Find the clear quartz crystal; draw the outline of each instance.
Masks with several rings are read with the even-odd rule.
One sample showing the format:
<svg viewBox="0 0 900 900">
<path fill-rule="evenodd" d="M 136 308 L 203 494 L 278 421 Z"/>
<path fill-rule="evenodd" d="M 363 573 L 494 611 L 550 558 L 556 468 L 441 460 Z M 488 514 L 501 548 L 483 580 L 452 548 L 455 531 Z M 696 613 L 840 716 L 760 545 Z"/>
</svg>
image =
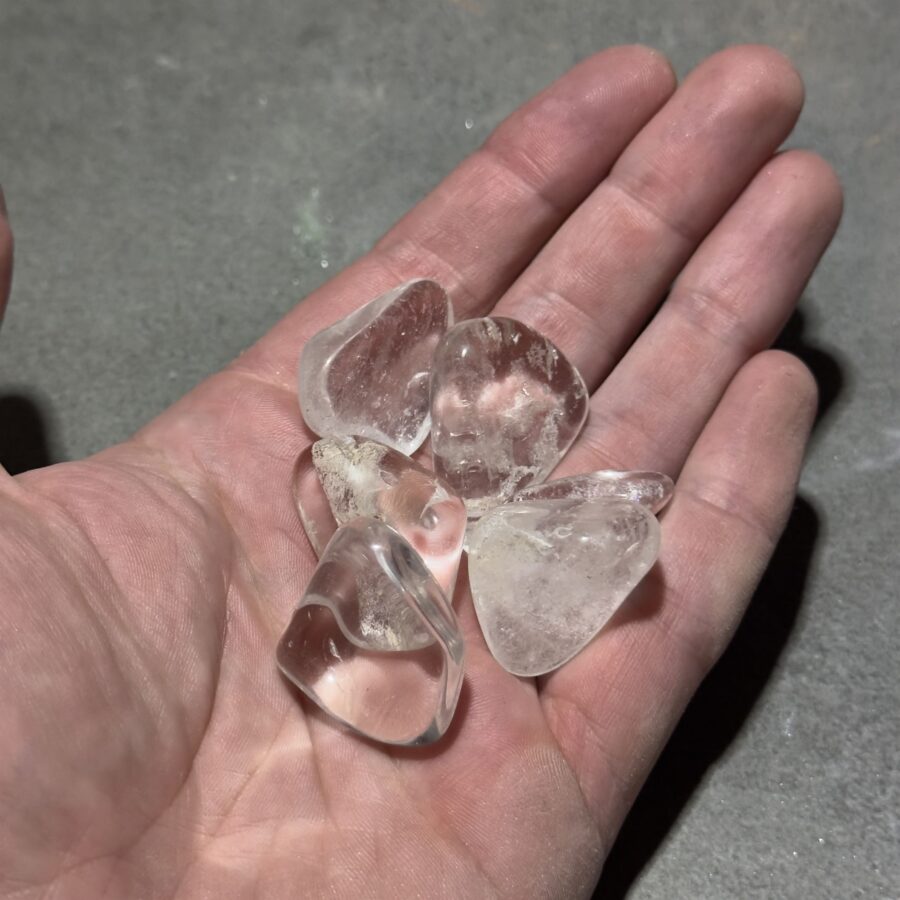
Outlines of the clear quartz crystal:
<svg viewBox="0 0 900 900">
<path fill-rule="evenodd" d="M 441 479 L 405 455 L 383 444 L 363 437 L 324 437 L 302 452 L 294 468 L 293 489 L 300 516 L 314 551 L 319 555 L 338 526 L 361 516 L 381 519 L 396 529 L 419 554 L 447 596 L 452 599 L 467 521 L 464 504 Z"/>
<path fill-rule="evenodd" d="M 452 328 L 441 342 L 435 356 L 431 383 L 432 448 L 435 470 L 463 499 L 473 519 L 494 505 L 508 501 L 516 491 L 547 478 L 579 433 L 587 414 L 587 391 L 579 372 L 550 341 L 523 323 L 507 318 L 484 318 L 464 321 Z"/>
<path fill-rule="evenodd" d="M 415 551 L 394 529 L 379 520 L 362 518 L 341 526 L 331 539 L 277 648 L 277 662 L 284 675 L 325 711 L 362 735 L 390 744 L 419 745 L 437 740 L 446 730 L 454 714 L 462 682 L 464 647 L 457 620 L 441 589 Z"/>
<path fill-rule="evenodd" d="M 618 498 L 640 503 L 656 514 L 669 502 L 674 489 L 672 478 L 659 472 L 601 470 L 593 472 L 570 476 L 526 487 L 513 496 L 512 501 L 529 503 L 538 500 Z"/>
<path fill-rule="evenodd" d="M 377 440 L 410 455 L 424 442 L 430 427 L 429 400 L 429 378 L 436 344 L 452 324 L 452 307 L 444 288 L 432 281 L 423 279 L 410 282 L 380 296 L 332 326 L 317 333 L 306 344 L 299 359 L 298 392 L 302 414 L 309 428 L 319 435 L 359 435 Z"/>
<path fill-rule="evenodd" d="M 591 500 L 544 500 L 500 506 L 488 511 L 471 530 L 468 540 L 468 571 L 476 613 L 489 648 L 500 664 L 514 675 L 537 676 L 562 666 L 592 640 L 654 563 L 659 552 L 659 524 L 649 508 L 637 503 L 606 498 Z"/>
</svg>

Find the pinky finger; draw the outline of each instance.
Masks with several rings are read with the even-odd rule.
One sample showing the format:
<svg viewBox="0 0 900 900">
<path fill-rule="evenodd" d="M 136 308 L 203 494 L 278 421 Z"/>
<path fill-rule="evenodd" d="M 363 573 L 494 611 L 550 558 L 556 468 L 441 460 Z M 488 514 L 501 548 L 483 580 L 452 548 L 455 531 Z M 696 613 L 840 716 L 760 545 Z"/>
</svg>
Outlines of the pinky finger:
<svg viewBox="0 0 900 900">
<path fill-rule="evenodd" d="M 736 375 L 693 448 L 678 480 L 674 498 L 662 521 L 663 536 L 660 563 L 595 643 L 544 682 L 542 699 L 549 722 L 599 823 L 611 825 L 604 837 L 610 841 L 691 696 L 731 638 L 764 571 L 789 514 L 816 405 L 816 384 L 806 367 L 792 355 L 769 350 L 751 359 Z"/>
<path fill-rule="evenodd" d="M 692 648 L 698 668 L 704 672 L 718 659 L 733 634 L 778 542 L 792 507 L 802 463 L 817 404 L 817 388 L 812 375 L 799 359 L 780 351 L 767 351 L 751 359 L 734 379 L 689 456 L 677 483 L 678 502 L 662 527 L 669 542 L 666 579 L 678 596 L 697 598 L 671 610 L 670 623 L 673 632 L 683 634 L 685 646 Z"/>
</svg>

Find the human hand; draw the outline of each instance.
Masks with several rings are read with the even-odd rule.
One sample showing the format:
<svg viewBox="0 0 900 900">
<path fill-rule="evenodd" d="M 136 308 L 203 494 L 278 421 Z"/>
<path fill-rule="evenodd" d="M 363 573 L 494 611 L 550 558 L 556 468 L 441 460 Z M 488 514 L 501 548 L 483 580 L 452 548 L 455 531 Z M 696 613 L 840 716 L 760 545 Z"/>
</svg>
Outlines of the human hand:
<svg viewBox="0 0 900 900">
<path fill-rule="evenodd" d="M 518 112 L 364 257 L 303 302 L 255 346 L 126 442 L 88 459 L 0 479 L 0 886 L 0 895 L 65 897 L 422 896 L 576 897 L 590 893 L 618 827 L 691 694 L 726 645 L 770 556 L 789 510 L 816 402 L 814 382 L 801 362 L 767 348 L 789 314 L 840 218 L 840 190 L 829 166 L 808 152 L 773 154 L 792 128 L 803 100 L 800 80 L 783 57 L 765 48 L 740 46 L 709 58 L 675 92 L 672 73 L 662 57 L 642 48 L 616 48 L 587 60 Z M 459 318 L 493 312 L 521 319 L 546 334 L 576 363 L 593 393 L 589 423 L 558 474 L 606 468 L 659 469 L 677 478 L 676 495 L 662 517 L 661 561 L 596 640 L 561 670 L 535 681 L 509 676 L 487 652 L 467 595 L 455 600 L 467 644 L 466 681 L 455 721 L 442 742 L 425 749 L 385 748 L 346 733 L 301 698 L 276 671 L 273 648 L 315 564 L 293 506 L 289 482 L 293 461 L 310 439 L 296 404 L 295 365 L 303 340 L 377 294 L 411 277 L 434 277 L 448 288 Z M 0 287 L 8 283 L 9 233 L 0 227 Z"/>
</svg>

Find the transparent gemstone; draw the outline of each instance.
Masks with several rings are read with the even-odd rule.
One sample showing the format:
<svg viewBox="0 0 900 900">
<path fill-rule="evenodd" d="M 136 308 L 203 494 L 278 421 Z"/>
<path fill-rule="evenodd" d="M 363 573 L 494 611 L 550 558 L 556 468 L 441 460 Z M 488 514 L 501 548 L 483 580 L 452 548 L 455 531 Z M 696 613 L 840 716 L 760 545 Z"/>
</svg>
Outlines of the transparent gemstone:
<svg viewBox="0 0 900 900">
<path fill-rule="evenodd" d="M 419 554 L 447 596 L 452 599 L 467 521 L 464 504 L 441 479 L 403 454 L 375 441 L 357 437 L 322 438 L 302 452 L 295 466 L 293 488 L 301 518 L 314 551 L 318 556 L 338 526 L 359 517 L 371 517 L 383 520 L 396 529 Z"/>
<path fill-rule="evenodd" d="M 538 500 L 618 498 L 642 504 L 656 514 L 670 501 L 674 488 L 672 479 L 664 473 L 633 471 L 601 470 L 553 480 L 523 488 L 513 496 L 512 501 L 529 503 Z"/>
<path fill-rule="evenodd" d="M 464 321 L 451 329 L 439 346 L 434 361 L 431 392 L 432 448 L 435 470 L 465 501 L 470 518 L 480 516 L 486 509 L 509 500 L 517 490 L 544 480 L 556 466 L 578 434 L 587 416 L 587 391 L 579 372 L 547 338 L 520 322 L 506 318 L 483 318 Z"/>
<path fill-rule="evenodd" d="M 659 524 L 650 510 L 640 504 L 614 499 L 581 500 L 569 499 L 516 503 L 493 508 L 472 528 L 468 540 L 468 572 L 476 612 L 488 646 L 500 665 L 516 675 L 537 676 L 559 668 L 588 644 L 653 565 L 659 551 Z"/>
<path fill-rule="evenodd" d="M 389 744 L 416 745 L 433 742 L 445 732 L 455 711 L 462 680 L 464 648 L 457 620 L 440 588 L 412 547 L 391 527 L 376 519 L 357 519 L 339 528 L 328 544 L 277 648 L 277 663 L 284 674 L 326 712 L 363 735 Z"/>
<path fill-rule="evenodd" d="M 299 362 L 298 393 L 302 414 L 308 426 L 318 435 L 359 435 L 372 438 L 410 455 L 424 442 L 430 427 L 429 400 L 429 378 L 436 345 L 452 323 L 452 308 L 445 290 L 431 280 L 415 280 L 383 294 L 340 321 L 313 336 L 304 347 Z"/>
</svg>

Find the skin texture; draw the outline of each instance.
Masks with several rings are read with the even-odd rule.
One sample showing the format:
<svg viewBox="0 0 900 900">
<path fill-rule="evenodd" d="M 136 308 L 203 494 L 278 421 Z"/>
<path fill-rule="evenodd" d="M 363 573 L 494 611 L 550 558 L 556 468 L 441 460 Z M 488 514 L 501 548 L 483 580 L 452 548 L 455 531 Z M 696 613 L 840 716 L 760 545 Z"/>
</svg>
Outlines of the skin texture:
<svg viewBox="0 0 900 900">
<path fill-rule="evenodd" d="M 776 152 L 799 115 L 804 90 L 789 61 L 765 47 L 734 47 L 705 60 L 677 89 L 667 61 L 649 49 L 626 46 L 595 55 L 523 107 L 365 256 L 303 302 L 256 345 L 125 443 L 88 458 L 0 481 L 0 896 L 88 898 L 383 897 L 589 897 L 616 831 L 686 703 L 733 633 L 787 518 L 816 404 L 814 379 L 797 359 L 768 349 L 839 223 L 842 195 L 828 164 L 807 151 Z M 428 749 L 391 751 L 345 733 L 299 697 L 274 668 L 274 645 L 315 564 L 292 504 L 289 482 L 293 460 L 312 438 L 299 414 L 293 379 L 302 341 L 378 293 L 420 275 L 446 284 L 460 318 L 492 312 L 522 319 L 550 336 L 580 368 L 593 394 L 589 424 L 558 474 L 605 468 L 660 469 L 678 479 L 674 499 L 664 515 L 661 561 L 605 631 L 569 665 L 537 682 L 508 676 L 487 653 L 467 595 L 455 598 L 468 647 L 467 676 L 457 716 L 446 740 Z M 9 227 L 0 216 L 0 288 L 8 288 L 12 251 Z"/>
</svg>

